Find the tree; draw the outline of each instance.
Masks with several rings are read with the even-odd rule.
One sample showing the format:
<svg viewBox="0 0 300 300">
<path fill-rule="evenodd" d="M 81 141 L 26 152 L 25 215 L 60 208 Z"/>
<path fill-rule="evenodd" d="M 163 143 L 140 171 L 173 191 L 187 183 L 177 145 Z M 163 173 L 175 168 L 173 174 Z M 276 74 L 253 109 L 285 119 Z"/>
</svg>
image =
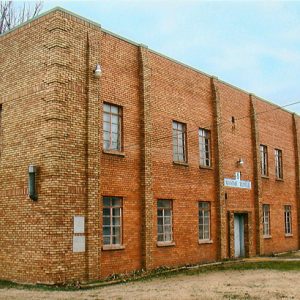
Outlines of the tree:
<svg viewBox="0 0 300 300">
<path fill-rule="evenodd" d="M 0 34 L 10 30 L 14 27 L 24 22 L 25 22 L 39 14 L 42 8 L 42 1 L 30 2 L 25 2 L 22 4 L 18 3 L 18 5 L 14 5 L 14 1 L 0 1 Z"/>
</svg>

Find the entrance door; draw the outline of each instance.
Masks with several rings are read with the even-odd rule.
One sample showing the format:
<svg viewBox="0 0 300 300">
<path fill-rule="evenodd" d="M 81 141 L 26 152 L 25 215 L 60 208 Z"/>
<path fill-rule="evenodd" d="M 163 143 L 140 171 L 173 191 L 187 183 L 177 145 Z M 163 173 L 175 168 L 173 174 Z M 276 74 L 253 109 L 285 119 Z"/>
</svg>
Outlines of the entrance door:
<svg viewBox="0 0 300 300">
<path fill-rule="evenodd" d="M 234 214 L 234 241 L 235 257 L 244 257 L 245 255 L 245 251 L 244 232 L 244 215 L 242 214 Z"/>
</svg>

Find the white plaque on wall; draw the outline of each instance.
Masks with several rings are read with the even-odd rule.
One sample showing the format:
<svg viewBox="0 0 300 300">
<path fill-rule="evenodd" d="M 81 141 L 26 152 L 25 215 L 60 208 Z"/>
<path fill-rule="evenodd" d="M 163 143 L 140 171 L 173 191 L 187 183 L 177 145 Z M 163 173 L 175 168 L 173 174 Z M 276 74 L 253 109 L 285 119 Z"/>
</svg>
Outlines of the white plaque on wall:
<svg viewBox="0 0 300 300">
<path fill-rule="evenodd" d="M 73 236 L 73 252 L 85 252 L 85 236 Z"/>
<path fill-rule="evenodd" d="M 85 221 L 85 218 L 82 216 L 74 216 L 74 230 L 73 228 L 74 234 L 83 234 L 85 230 L 85 225 L 84 227 L 85 223 L 84 225 Z"/>
</svg>

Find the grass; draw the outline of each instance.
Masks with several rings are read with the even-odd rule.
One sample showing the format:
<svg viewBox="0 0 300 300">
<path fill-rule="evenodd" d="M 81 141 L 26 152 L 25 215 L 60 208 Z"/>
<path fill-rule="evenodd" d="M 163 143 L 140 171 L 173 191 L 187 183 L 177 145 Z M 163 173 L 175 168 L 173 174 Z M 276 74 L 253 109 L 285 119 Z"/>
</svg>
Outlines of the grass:
<svg viewBox="0 0 300 300">
<path fill-rule="evenodd" d="M 99 282 L 99 285 L 105 286 L 113 283 L 117 284 L 122 283 L 136 281 L 146 281 L 151 280 L 155 278 L 166 278 L 173 277 L 179 275 L 197 275 L 204 274 L 208 272 L 219 272 L 229 270 L 236 270 L 240 271 L 247 270 L 262 270 L 295 271 L 300 271 L 300 261 L 274 261 L 252 262 L 231 261 L 216 265 L 196 266 L 177 269 L 165 269 L 155 270 L 140 276 L 131 277 L 118 279 L 114 282 Z M 71 291 L 78 290 L 78 287 L 71 285 L 59 285 L 51 286 L 40 284 L 35 285 L 23 284 L 14 283 L 9 281 L 0 281 L 0 290 L 6 288 L 26 289 L 33 290 L 58 291 Z M 85 286 L 84 289 L 88 289 L 92 287 Z M 95 289 L 98 286 L 94 286 Z"/>
</svg>

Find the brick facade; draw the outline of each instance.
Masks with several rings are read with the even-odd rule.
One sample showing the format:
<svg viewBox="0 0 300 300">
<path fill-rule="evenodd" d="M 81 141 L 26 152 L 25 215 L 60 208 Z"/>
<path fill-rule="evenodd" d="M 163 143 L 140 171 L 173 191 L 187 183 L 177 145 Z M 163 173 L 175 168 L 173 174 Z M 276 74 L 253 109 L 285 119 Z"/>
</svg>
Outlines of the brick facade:
<svg viewBox="0 0 300 300">
<path fill-rule="evenodd" d="M 114 274 L 137 270 L 214 261 L 235 256 L 235 215 L 243 216 L 244 224 L 243 230 L 245 255 L 250 256 L 299 249 L 300 215 L 299 195 L 300 120 L 298 116 L 206 74 L 165 57 L 144 46 L 126 40 L 103 29 L 98 25 L 60 9 L 55 9 L 0 37 L 0 188 L 0 278 L 23 282 L 58 282 L 98 280 Z M 122 201 L 122 244 L 106 246 L 103 241 L 103 197 L 119 197 Z M 118 151 L 103 150 L 103 102 L 121 107 L 122 115 L 122 148 Z M 172 200 L 172 242 L 158 243 L 158 201 L 163 199 Z M 172 121 L 186 124 L 186 162 L 173 162 Z M 199 127 L 208 130 L 210 134 L 211 166 L 199 168 Z M 208 240 L 199 240 L 199 201 L 210 204 L 210 236 Z M 38 201 L 28 198 L 28 167 L 31 163 L 38 167 L 37 181 Z M 251 182 L 251 189 L 234 188 L 224 185 L 224 178 L 234 178 L 239 171 L 242 179 Z M 268 176 L 261 177 L 260 144 L 266 145 L 268 150 Z M 276 179 L 274 149 L 282 149 L 283 179 Z M 270 236 L 263 236 L 263 204 L 270 204 Z M 285 234 L 284 205 L 291 206 L 292 234 Z M 74 226 L 74 217 L 84 217 L 84 232 L 78 232 Z M 103 72 L 100 79 L 95 78 L 93 71 L 98 62 Z M 73 249 L 77 239 L 85 241 L 84 249 L 79 251 Z M 236 164 L 241 158 L 244 164 Z"/>
</svg>

